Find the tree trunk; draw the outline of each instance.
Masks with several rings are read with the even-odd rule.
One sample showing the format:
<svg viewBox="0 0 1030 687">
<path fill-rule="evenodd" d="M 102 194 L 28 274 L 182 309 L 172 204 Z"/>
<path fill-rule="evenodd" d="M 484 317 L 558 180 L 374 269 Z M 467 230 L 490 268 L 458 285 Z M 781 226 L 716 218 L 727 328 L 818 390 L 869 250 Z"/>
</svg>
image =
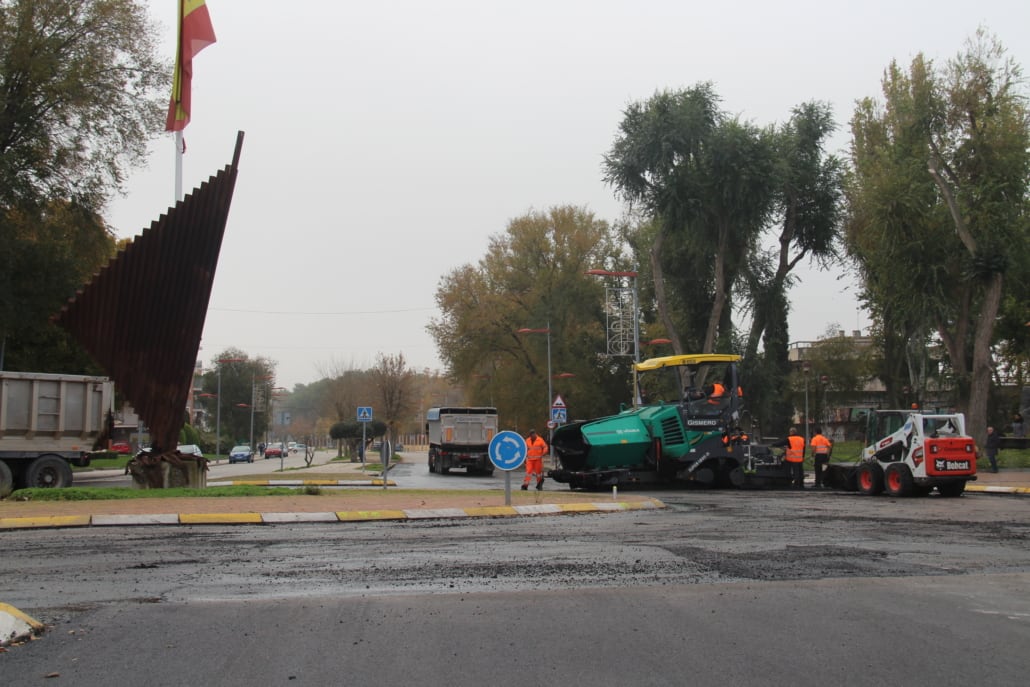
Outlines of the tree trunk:
<svg viewBox="0 0 1030 687">
<path fill-rule="evenodd" d="M 990 344 L 993 336 L 995 321 L 1000 306 L 1004 276 L 1000 273 L 993 273 L 988 283 L 974 333 L 972 368 L 970 378 L 969 404 L 967 420 L 967 430 L 979 444 L 986 440 L 987 408 L 991 382 L 992 365 Z"/>
<path fill-rule="evenodd" d="M 714 274 L 715 281 L 713 306 L 706 331 L 702 353 L 713 353 L 715 342 L 726 301 L 726 264 L 725 253 L 728 241 L 728 231 L 727 227 L 721 227 L 719 234 L 718 246 L 715 257 Z"/>
<path fill-rule="evenodd" d="M 664 221 L 658 231 L 649 253 L 654 283 L 656 307 L 659 317 L 664 325 L 668 336 L 671 340 L 674 353 L 681 356 L 684 352 L 680 338 L 668 311 L 665 291 L 664 274 L 661 264 L 661 253 L 666 233 Z"/>
</svg>

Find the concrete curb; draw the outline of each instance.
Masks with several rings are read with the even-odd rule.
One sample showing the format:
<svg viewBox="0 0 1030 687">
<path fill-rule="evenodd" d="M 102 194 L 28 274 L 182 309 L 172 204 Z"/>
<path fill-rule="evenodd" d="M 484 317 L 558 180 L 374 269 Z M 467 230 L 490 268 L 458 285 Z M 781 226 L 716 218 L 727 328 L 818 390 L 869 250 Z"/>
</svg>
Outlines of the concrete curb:
<svg viewBox="0 0 1030 687">
<path fill-rule="evenodd" d="M 505 517 L 662 509 L 667 506 L 654 498 L 645 501 L 556 504 L 536 504 L 517 506 L 499 506 L 433 509 L 411 509 L 301 513 L 209 513 L 169 514 L 52 516 L 0 518 L 0 530 L 98 526 L 194 525 L 250 524 L 255 525 L 307 522 L 351 522 L 393 520 L 418 520 L 452 518 Z"/>
<path fill-rule="evenodd" d="M 22 612 L 13 606 L 0 602 L 0 647 L 6 646 L 12 643 L 22 641 L 33 635 L 39 635 L 44 629 L 44 625 L 40 622 Z"/>
<path fill-rule="evenodd" d="M 974 485 L 967 484 L 965 491 L 969 492 L 993 494 L 1024 495 L 1030 495 L 1030 487 L 1008 487 L 996 486 Z"/>
</svg>

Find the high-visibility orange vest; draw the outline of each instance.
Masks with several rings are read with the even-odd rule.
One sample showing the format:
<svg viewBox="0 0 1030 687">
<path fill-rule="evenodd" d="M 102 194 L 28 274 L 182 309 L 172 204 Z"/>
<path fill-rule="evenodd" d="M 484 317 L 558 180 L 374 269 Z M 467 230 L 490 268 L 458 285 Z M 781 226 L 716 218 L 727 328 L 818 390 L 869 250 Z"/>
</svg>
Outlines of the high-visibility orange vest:
<svg viewBox="0 0 1030 687">
<path fill-rule="evenodd" d="M 540 458 L 541 460 L 548 452 L 548 446 L 545 440 L 538 436 L 534 439 L 526 439 L 527 449 L 527 458 L 532 459 Z"/>
<path fill-rule="evenodd" d="M 828 455 L 832 447 L 832 443 L 828 438 L 821 434 L 817 434 L 810 439 L 810 445 L 813 449 L 814 454 L 819 455 Z"/>
<path fill-rule="evenodd" d="M 713 389 L 709 397 L 708 402 L 712 404 L 717 404 L 721 402 L 725 393 L 725 386 L 717 382 L 712 385 Z"/>
<path fill-rule="evenodd" d="M 792 435 L 788 437 L 788 446 L 785 455 L 785 461 L 802 463 L 804 458 L 805 442 L 804 438 L 798 435 Z"/>
</svg>

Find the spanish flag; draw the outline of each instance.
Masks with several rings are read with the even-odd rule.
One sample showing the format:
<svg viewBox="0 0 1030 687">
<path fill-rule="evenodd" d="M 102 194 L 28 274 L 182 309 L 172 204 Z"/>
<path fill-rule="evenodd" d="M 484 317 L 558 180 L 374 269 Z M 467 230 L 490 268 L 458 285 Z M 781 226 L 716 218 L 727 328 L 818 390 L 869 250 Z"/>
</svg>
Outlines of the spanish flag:
<svg viewBox="0 0 1030 687">
<path fill-rule="evenodd" d="M 190 121 L 191 97 L 192 60 L 201 50 L 216 41 L 205 0 L 179 0 L 179 33 L 178 50 L 173 78 L 173 85 L 166 125 L 166 131 L 182 131 Z"/>
</svg>

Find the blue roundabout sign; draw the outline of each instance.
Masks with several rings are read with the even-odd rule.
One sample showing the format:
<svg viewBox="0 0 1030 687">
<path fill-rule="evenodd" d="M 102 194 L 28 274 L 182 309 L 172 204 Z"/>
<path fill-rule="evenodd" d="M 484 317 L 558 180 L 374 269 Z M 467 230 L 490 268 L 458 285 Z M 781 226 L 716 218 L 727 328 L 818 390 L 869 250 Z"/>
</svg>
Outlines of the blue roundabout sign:
<svg viewBox="0 0 1030 687">
<path fill-rule="evenodd" d="M 494 466 L 501 470 L 510 471 L 519 468 L 525 461 L 527 450 L 525 439 L 516 432 L 504 430 L 493 436 L 488 448 L 489 457 Z"/>
</svg>

